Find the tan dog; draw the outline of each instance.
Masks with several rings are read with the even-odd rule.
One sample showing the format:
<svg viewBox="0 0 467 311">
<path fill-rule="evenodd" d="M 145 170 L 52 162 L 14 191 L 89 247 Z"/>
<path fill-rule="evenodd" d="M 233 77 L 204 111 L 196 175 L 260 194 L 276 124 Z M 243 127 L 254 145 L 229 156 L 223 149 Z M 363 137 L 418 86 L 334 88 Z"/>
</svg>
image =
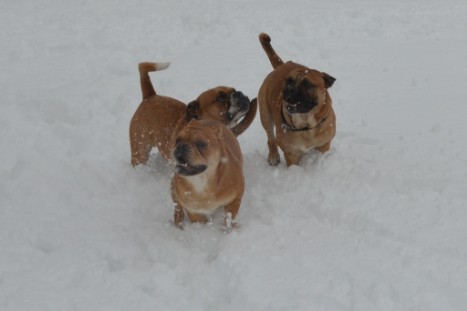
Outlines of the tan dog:
<svg viewBox="0 0 467 311">
<path fill-rule="evenodd" d="M 133 166 L 147 163 L 152 148 L 157 147 L 159 151 L 167 160 L 171 160 L 176 134 L 192 119 L 212 119 L 217 120 L 229 126 L 234 134 L 238 136 L 249 127 L 254 119 L 257 107 L 256 99 L 250 103 L 249 99 L 240 92 L 230 87 L 220 86 L 203 92 L 198 98 L 187 105 L 173 98 L 157 95 L 151 82 L 148 72 L 166 69 L 169 63 L 152 63 L 146 62 L 139 64 L 140 80 L 143 100 L 137 109 L 130 123 L 130 134 L 131 162 Z M 244 116 L 243 120 L 237 124 L 237 122 Z"/>
<path fill-rule="evenodd" d="M 176 164 L 176 173 L 172 180 L 172 197 L 175 204 L 174 222 L 177 226 L 181 226 L 186 212 L 190 221 L 205 223 L 209 221 L 209 215 L 213 214 L 217 209 L 223 207 L 225 211 L 225 224 L 228 230 L 236 225 L 236 216 L 239 210 L 242 196 L 244 191 L 243 160 L 239 144 L 234 134 L 223 124 L 214 120 L 193 120 L 181 130 L 176 139 L 176 146 L 173 153 Z"/>
<path fill-rule="evenodd" d="M 265 79 L 259 91 L 258 98 L 261 122 L 267 134 L 269 151 L 268 159 L 269 165 L 277 165 L 280 161 L 277 145 L 283 152 L 288 166 L 298 164 L 303 154 L 312 149 L 317 149 L 322 152 L 328 151 L 332 140 L 336 132 L 336 118 L 332 106 L 332 101 L 328 93 L 327 89 L 332 86 L 336 79 L 328 74 L 289 61 L 284 63 L 275 52 L 270 43 L 271 39 L 266 33 L 260 33 L 259 39 L 274 69 Z"/>
</svg>

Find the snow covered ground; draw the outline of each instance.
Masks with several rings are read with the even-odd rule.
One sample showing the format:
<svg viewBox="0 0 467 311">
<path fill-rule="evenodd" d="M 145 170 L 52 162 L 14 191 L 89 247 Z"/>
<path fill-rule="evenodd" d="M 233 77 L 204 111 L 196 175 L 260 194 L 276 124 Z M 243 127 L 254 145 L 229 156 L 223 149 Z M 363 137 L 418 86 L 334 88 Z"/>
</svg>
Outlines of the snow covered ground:
<svg viewBox="0 0 467 311">
<path fill-rule="evenodd" d="M 157 0 L 117 1 L 3 0 L 0 15 L 0 311 L 84 310 L 466 310 L 467 306 L 467 106 L 467 4 L 464 0 L 390 1 L 278 1 Z M 131 168 L 127 125 L 140 100 L 137 63 L 144 60 L 173 62 L 168 70 L 151 74 L 157 92 L 188 102 L 204 90 L 218 85 L 232 85 L 253 98 L 271 67 L 256 37 L 262 31 L 269 33 L 276 51 L 283 57 L 327 72 L 338 79 L 330 90 L 337 116 L 338 133 L 328 156 L 308 155 L 300 167 L 268 167 L 266 138 L 258 119 L 239 140 L 244 153 L 247 188 L 239 216 L 240 229 L 225 235 L 219 218 L 209 226 L 189 225 L 182 232 L 170 224 L 173 212 L 169 190 L 172 169 L 154 153 L 148 167 Z"/>
</svg>

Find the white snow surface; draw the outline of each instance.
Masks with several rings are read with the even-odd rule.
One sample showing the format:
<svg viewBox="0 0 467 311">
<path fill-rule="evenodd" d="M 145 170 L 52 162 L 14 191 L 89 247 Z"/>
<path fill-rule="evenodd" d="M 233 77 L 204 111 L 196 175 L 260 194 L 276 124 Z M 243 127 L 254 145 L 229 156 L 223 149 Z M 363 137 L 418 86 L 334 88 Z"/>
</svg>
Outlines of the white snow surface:
<svg viewBox="0 0 467 311">
<path fill-rule="evenodd" d="M 467 60 L 467 3 L 463 0 L 328 1 L 162 0 L 109 1 L 3 0 L 0 19 L 0 311 L 84 310 L 467 310 Z M 266 137 L 258 118 L 239 139 L 244 156 L 246 188 L 238 218 L 239 228 L 225 234 L 220 213 L 210 225 L 188 224 L 181 231 L 172 224 L 173 209 L 169 183 L 174 170 L 154 152 L 148 166 L 134 169 L 130 164 L 128 125 L 141 97 L 137 67 L 139 61 L 172 62 L 168 70 L 150 73 L 157 92 L 189 103 L 205 90 L 218 85 L 230 85 L 254 99 L 263 80 L 272 68 L 258 41 L 259 32 L 269 33 L 273 47 L 284 60 L 292 60 L 331 74 L 338 79 L 330 91 L 337 117 L 337 134 L 327 156 L 312 153 L 304 158 L 300 166 L 286 168 L 283 160 L 277 168 L 267 165 Z"/>
</svg>

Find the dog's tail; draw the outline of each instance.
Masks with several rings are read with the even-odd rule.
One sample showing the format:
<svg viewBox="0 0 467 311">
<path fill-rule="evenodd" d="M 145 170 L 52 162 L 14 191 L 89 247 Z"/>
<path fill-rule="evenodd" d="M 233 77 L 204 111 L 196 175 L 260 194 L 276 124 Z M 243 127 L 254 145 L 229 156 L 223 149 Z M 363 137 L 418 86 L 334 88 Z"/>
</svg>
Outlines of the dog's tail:
<svg viewBox="0 0 467 311">
<path fill-rule="evenodd" d="M 283 64 L 285 64 L 284 63 L 272 47 L 270 43 L 271 39 L 269 35 L 265 33 L 260 33 L 259 38 L 259 40 L 271 63 L 273 67 L 274 68 L 275 68 Z"/>
<path fill-rule="evenodd" d="M 254 119 L 257 111 L 257 100 L 255 97 L 250 103 L 250 108 L 247 114 L 244 116 L 242 121 L 231 129 L 231 130 L 234 134 L 234 135 L 238 137 L 241 134 L 250 126 Z"/>
<path fill-rule="evenodd" d="M 152 84 L 148 73 L 150 72 L 157 71 L 165 69 L 169 67 L 170 63 L 161 63 L 147 62 L 143 62 L 138 65 L 140 76 L 140 82 L 143 100 L 147 99 L 148 97 L 156 95 L 156 93 Z"/>
</svg>

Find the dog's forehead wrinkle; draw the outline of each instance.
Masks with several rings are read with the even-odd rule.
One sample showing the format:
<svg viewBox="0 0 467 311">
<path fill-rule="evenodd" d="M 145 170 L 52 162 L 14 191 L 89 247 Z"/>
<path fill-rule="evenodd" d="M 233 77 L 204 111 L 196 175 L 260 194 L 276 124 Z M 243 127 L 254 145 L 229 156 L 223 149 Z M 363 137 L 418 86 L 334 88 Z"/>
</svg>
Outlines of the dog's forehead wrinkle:
<svg viewBox="0 0 467 311">
<path fill-rule="evenodd" d="M 195 138 L 204 136 L 204 132 L 203 132 L 202 128 L 199 128 L 195 126 L 189 126 L 191 127 L 187 127 L 187 129 L 185 133 L 188 139 L 191 138 Z"/>
</svg>

